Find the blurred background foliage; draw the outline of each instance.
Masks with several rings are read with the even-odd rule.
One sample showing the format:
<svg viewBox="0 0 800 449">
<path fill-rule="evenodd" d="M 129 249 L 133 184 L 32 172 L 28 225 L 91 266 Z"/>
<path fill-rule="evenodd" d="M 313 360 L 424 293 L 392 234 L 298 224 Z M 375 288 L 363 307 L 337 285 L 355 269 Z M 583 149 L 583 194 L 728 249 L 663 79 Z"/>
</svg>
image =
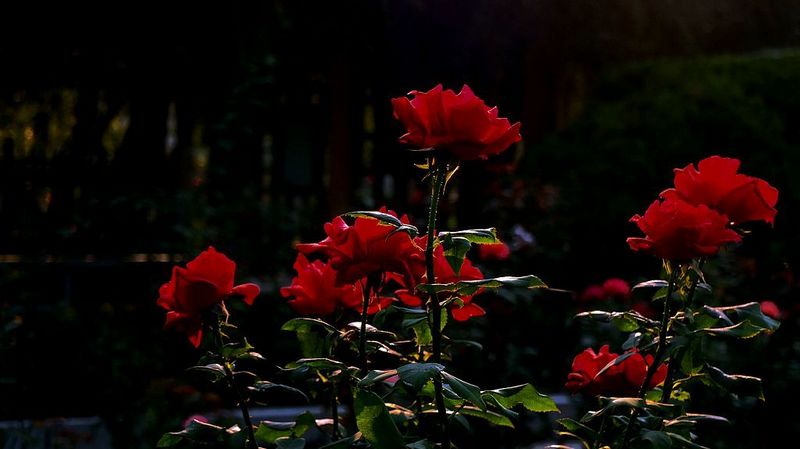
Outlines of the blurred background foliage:
<svg viewBox="0 0 800 449">
<path fill-rule="evenodd" d="M 522 122 L 524 142 L 485 164 L 465 164 L 452 187 L 444 214 L 448 228 L 496 226 L 515 250 L 508 262 L 481 264 L 486 273 L 537 274 L 554 287 L 577 291 L 612 276 L 635 281 L 657 276 L 659 262 L 629 252 L 624 239 L 636 231 L 626 220 L 643 210 L 671 181 L 671 170 L 715 153 L 741 158 L 745 172 L 765 179 L 782 190 L 775 228 L 758 228 L 743 244 L 707 269 L 720 303 L 771 299 L 785 311 L 781 330 L 743 350 L 714 349 L 726 367 L 765 378 L 767 406 L 722 398 L 702 398 L 700 408 L 734 407 L 736 425 L 708 445 L 715 448 L 756 448 L 799 438 L 792 398 L 800 392 L 797 285 L 800 182 L 793 176 L 800 158 L 800 55 L 798 36 L 800 5 L 790 0 L 622 1 L 535 0 L 355 1 L 349 3 L 272 0 L 252 3 L 127 5 L 127 9 L 24 3 L 5 8 L 0 35 L 0 287 L 0 420 L 99 415 L 107 422 L 116 448 L 150 448 L 162 432 L 176 429 L 189 414 L 215 409 L 222 399 L 194 388 L 181 372 L 196 356 L 181 337 L 161 332 L 163 313 L 155 307 L 156 291 L 171 269 L 211 243 L 237 260 L 239 277 L 260 283 L 263 293 L 252 310 L 234 310 L 257 348 L 279 364 L 298 354 L 278 328 L 291 314 L 276 291 L 290 280 L 295 241 L 321 239 L 323 223 L 339 212 L 384 205 L 423 219 L 425 192 L 412 156 L 396 142 L 403 129 L 392 119 L 389 98 L 442 83 L 456 90 L 465 82 L 504 115 Z M 570 320 L 583 306 L 568 293 L 529 295 L 512 292 L 477 300 L 490 311 L 487 317 L 454 326 L 455 332 L 484 342 L 483 353 L 466 351 L 454 361 L 456 370 L 484 386 L 532 381 L 549 393 L 560 393 L 573 356 L 586 345 L 621 344 L 616 333 Z M 521 447 L 550 434 L 547 429 L 525 429 L 502 438 L 506 447 Z M 631 304 L 592 304 L 623 309 Z"/>
</svg>

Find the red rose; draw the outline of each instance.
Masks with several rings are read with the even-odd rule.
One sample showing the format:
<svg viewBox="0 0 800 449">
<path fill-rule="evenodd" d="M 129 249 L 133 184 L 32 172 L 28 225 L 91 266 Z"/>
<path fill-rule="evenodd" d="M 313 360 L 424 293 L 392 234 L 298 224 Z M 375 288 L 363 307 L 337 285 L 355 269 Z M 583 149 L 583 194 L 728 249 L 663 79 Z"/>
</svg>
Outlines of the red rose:
<svg viewBox="0 0 800 449">
<path fill-rule="evenodd" d="M 674 188 L 661 193 L 665 198 L 678 197 L 694 205 L 705 205 L 725 215 L 735 224 L 753 221 L 763 221 L 772 224 L 777 211 L 775 207 L 779 192 L 764 180 L 737 173 L 741 162 L 737 159 L 712 156 L 699 162 L 696 169 L 692 163 L 681 169 L 675 169 Z"/>
<path fill-rule="evenodd" d="M 484 278 L 480 270 L 473 265 L 469 259 L 465 259 L 457 275 L 446 259 L 442 245 L 437 245 L 434 250 L 434 270 L 436 283 L 449 283 L 466 280 L 479 280 Z M 415 289 L 418 284 L 427 282 L 427 273 L 423 272 L 416 276 L 411 278 L 394 275 L 389 278 L 406 288 L 396 290 L 395 295 L 405 304 L 412 307 L 417 307 L 423 305 L 423 297 L 419 297 Z M 458 321 L 465 321 L 472 317 L 485 316 L 485 310 L 471 301 L 474 295 L 460 296 L 461 304 L 456 301 L 450 303 L 450 308 L 453 318 Z M 427 235 L 417 239 L 419 246 L 424 247 L 427 241 Z M 439 300 L 444 300 L 447 294 L 441 293 Z"/>
<path fill-rule="evenodd" d="M 616 359 L 619 355 L 615 353 L 610 353 L 608 345 L 603 345 L 597 354 L 590 347 L 577 355 L 573 360 L 572 371 L 568 376 L 565 386 L 570 392 L 575 393 L 581 391 L 591 396 L 601 395 L 610 396 L 635 396 L 646 378 L 647 371 L 654 358 L 650 355 L 644 357 L 637 352 L 598 375 L 603 368 Z M 668 366 L 664 364 L 657 369 L 650 383 L 649 388 L 653 388 L 665 380 Z"/>
<path fill-rule="evenodd" d="M 340 217 L 336 217 L 332 222 L 326 223 L 324 227 L 327 238 L 317 243 L 297 244 L 297 250 L 306 255 L 318 253 L 327 257 L 329 264 L 337 271 L 337 285 L 352 284 L 370 275 L 378 273 L 396 272 L 406 276 L 411 276 L 425 270 L 424 251 L 404 232 L 394 232 L 394 227 L 369 218 L 357 218 L 351 227 Z M 396 217 L 396 213 L 382 208 L 381 212 L 388 213 Z M 408 223 L 408 219 L 405 215 L 400 219 L 404 223 Z"/>
<path fill-rule="evenodd" d="M 481 260 L 489 260 L 502 261 L 507 259 L 510 255 L 510 248 L 505 243 L 499 242 L 501 243 L 487 244 L 482 244 L 478 245 L 478 255 Z"/>
<path fill-rule="evenodd" d="M 630 295 L 631 289 L 629 284 L 625 280 L 617 278 L 609 278 L 603 283 L 602 288 L 606 298 L 612 298 L 627 299 Z"/>
<path fill-rule="evenodd" d="M 449 89 L 443 90 L 440 84 L 427 92 L 413 91 L 408 94 L 415 98 L 400 97 L 392 99 L 394 114 L 406 127 L 407 133 L 400 137 L 401 142 L 423 149 L 432 148 L 450 155 L 461 160 L 485 159 L 489 156 L 498 154 L 505 150 L 512 144 L 521 140 L 519 122 L 511 125 L 507 119 L 498 117 L 497 107 L 490 108 L 465 84 L 459 94 Z"/>
<path fill-rule="evenodd" d="M 243 296 L 246 303 L 251 305 L 260 290 L 256 284 L 246 284 L 234 286 L 235 263 L 224 255 L 209 247 L 184 267 L 174 266 L 170 281 L 162 285 L 159 291 L 158 305 L 167 310 L 165 328 L 174 328 L 187 334 L 191 343 L 197 348 L 202 340 L 202 314 L 216 304 L 223 302 L 228 297 L 234 295 Z"/>
<path fill-rule="evenodd" d="M 634 251 L 643 251 L 664 259 L 673 260 L 686 260 L 698 257 L 714 255 L 724 243 L 741 241 L 741 238 L 735 231 L 727 227 L 729 219 L 703 204 L 696 206 L 675 198 L 666 198 L 652 203 L 643 216 L 635 215 L 630 219 L 646 234 L 644 238 L 628 238 L 627 242 Z"/>
<path fill-rule="evenodd" d="M 769 301 L 764 301 L 760 303 L 761 312 L 774 319 L 779 320 L 782 318 L 782 312 L 775 302 Z"/>
<path fill-rule="evenodd" d="M 322 316 L 331 315 L 339 307 L 352 308 L 358 308 L 362 301 L 362 291 L 354 284 L 345 284 L 341 286 L 336 286 L 336 272 L 330 265 L 318 260 L 311 262 L 302 254 L 298 255 L 293 267 L 298 274 L 293 279 L 291 285 L 280 288 L 281 295 L 286 298 L 293 298 L 288 303 L 293 310 L 301 315 Z"/>
</svg>

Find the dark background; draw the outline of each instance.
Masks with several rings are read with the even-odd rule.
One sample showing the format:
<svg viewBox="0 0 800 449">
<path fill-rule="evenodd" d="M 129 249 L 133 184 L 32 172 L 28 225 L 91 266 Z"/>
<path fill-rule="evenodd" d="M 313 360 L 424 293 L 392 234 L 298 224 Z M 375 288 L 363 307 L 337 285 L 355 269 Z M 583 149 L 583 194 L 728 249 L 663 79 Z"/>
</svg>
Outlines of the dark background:
<svg viewBox="0 0 800 449">
<path fill-rule="evenodd" d="M 413 155 L 396 142 L 403 129 L 391 116 L 390 98 L 440 83 L 457 90 L 465 83 L 503 115 L 522 122 L 523 142 L 488 163 L 465 163 L 453 184 L 443 221 L 449 229 L 496 226 L 515 250 L 507 263 L 481 265 L 486 273 L 537 274 L 555 287 L 577 291 L 612 276 L 634 281 L 658 276 L 659 262 L 629 251 L 624 238 L 637 232 L 627 219 L 643 210 L 671 181 L 671 170 L 715 153 L 741 158 L 745 173 L 764 178 L 781 190 L 775 227 L 758 227 L 735 252 L 726 253 L 707 270 L 719 303 L 775 300 L 785 313 L 783 328 L 770 337 L 719 348 L 715 355 L 729 371 L 764 376 L 767 405 L 723 397 L 698 397 L 697 412 L 726 407 L 736 426 L 701 442 L 715 448 L 756 448 L 799 435 L 793 403 L 800 375 L 796 311 L 800 182 L 795 174 L 800 158 L 800 3 L 788 0 L 752 1 L 481 0 L 309 2 L 276 0 L 259 2 L 132 4 L 122 7 L 27 4 L 3 6 L 0 26 L 0 326 L 0 420 L 101 415 L 117 448 L 151 448 L 162 431 L 179 429 L 183 417 L 214 408 L 218 398 L 191 388 L 181 376 L 197 355 L 180 336 L 161 332 L 163 312 L 154 305 L 158 286 L 168 278 L 172 264 L 187 260 L 211 243 L 238 261 L 238 278 L 260 283 L 263 294 L 252 309 L 235 311 L 258 348 L 280 364 L 297 355 L 278 328 L 291 314 L 276 290 L 290 280 L 295 241 L 321 239 L 323 223 L 340 212 L 384 205 L 423 219 L 425 189 Z M 573 356 L 585 346 L 611 342 L 618 350 L 620 335 L 569 320 L 579 307 L 569 295 L 516 293 L 478 299 L 490 315 L 453 329 L 484 341 L 484 354 L 463 354 L 455 368 L 482 385 L 532 381 L 549 393 L 560 393 Z M 504 436 L 504 445 L 522 447 L 550 433 L 524 431 Z"/>
</svg>

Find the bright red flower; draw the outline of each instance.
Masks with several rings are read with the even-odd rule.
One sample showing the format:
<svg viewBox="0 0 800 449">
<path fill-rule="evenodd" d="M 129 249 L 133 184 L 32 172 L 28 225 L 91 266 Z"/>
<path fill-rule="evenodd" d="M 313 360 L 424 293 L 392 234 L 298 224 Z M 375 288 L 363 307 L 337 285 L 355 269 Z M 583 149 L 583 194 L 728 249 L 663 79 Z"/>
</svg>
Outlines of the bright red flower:
<svg viewBox="0 0 800 449">
<path fill-rule="evenodd" d="M 760 304 L 761 311 L 766 315 L 774 319 L 779 320 L 782 318 L 782 312 L 775 302 L 769 301 L 762 301 Z"/>
<path fill-rule="evenodd" d="M 764 221 L 771 224 L 777 212 L 775 208 L 779 192 L 764 180 L 738 173 L 740 163 L 739 159 L 711 156 L 699 162 L 696 169 L 692 163 L 681 169 L 675 169 L 674 188 L 661 193 L 663 197 L 678 197 L 694 205 L 705 205 L 725 215 L 735 224 L 753 221 Z"/>
<path fill-rule="evenodd" d="M 400 141 L 421 149 L 433 148 L 461 160 L 485 159 L 489 156 L 498 154 L 505 150 L 512 144 L 521 140 L 519 122 L 511 125 L 508 119 L 498 117 L 497 107 L 489 108 L 466 84 L 458 94 L 449 89 L 443 90 L 441 83 L 428 92 L 412 91 L 408 94 L 415 98 L 400 97 L 392 99 L 394 114 L 406 127 L 407 133 L 400 137 Z"/>
<path fill-rule="evenodd" d="M 337 285 L 354 283 L 366 277 L 378 273 L 396 272 L 408 277 L 425 270 L 424 252 L 406 232 L 393 232 L 395 228 L 370 218 L 356 218 L 352 226 L 348 225 L 341 217 L 336 217 L 332 222 L 326 223 L 324 227 L 327 237 L 318 243 L 297 244 L 297 249 L 304 254 L 322 254 L 328 258 L 328 262 L 337 273 Z M 397 217 L 395 212 L 381 208 L 381 212 L 387 213 Z M 405 215 L 400 218 L 403 223 L 409 223 L 408 219 Z"/>
<path fill-rule="evenodd" d="M 738 242 L 742 239 L 735 231 L 727 227 L 729 219 L 704 205 L 695 206 L 675 198 L 654 201 L 643 216 L 637 215 L 633 216 L 630 221 L 635 223 L 646 236 L 642 238 L 628 237 L 627 242 L 632 250 L 646 252 L 661 258 L 671 260 L 686 260 L 698 257 L 714 255 L 724 243 Z"/>
<path fill-rule="evenodd" d="M 481 260 L 489 260 L 502 261 L 508 259 L 511 251 L 508 245 L 502 242 L 491 244 L 482 244 L 478 245 L 478 255 Z"/>
<path fill-rule="evenodd" d="M 167 310 L 165 328 L 174 328 L 187 334 L 191 343 L 197 348 L 202 340 L 202 314 L 216 304 L 221 303 L 228 297 L 234 295 L 243 296 L 246 303 L 250 306 L 260 290 L 258 286 L 250 283 L 234 286 L 235 263 L 224 255 L 209 247 L 184 267 L 174 266 L 170 281 L 162 285 L 159 291 L 158 305 Z"/>
<path fill-rule="evenodd" d="M 455 272 L 446 258 L 442 246 L 438 245 L 434 250 L 434 270 L 436 283 L 449 283 L 466 280 L 478 280 L 483 279 L 483 275 L 479 269 L 473 265 L 471 261 L 465 258 L 459 273 Z M 396 290 L 395 295 L 405 304 L 412 307 L 418 307 L 422 305 L 425 297 L 415 290 L 416 285 L 427 282 L 427 273 L 423 272 L 412 278 L 394 275 L 389 278 L 406 288 Z M 458 321 L 465 321 L 472 317 L 485 316 L 485 310 L 471 301 L 474 295 L 460 296 L 461 304 L 455 301 L 449 305 L 453 318 Z M 427 235 L 417 239 L 418 246 L 425 247 L 427 240 Z M 440 302 L 446 298 L 447 293 L 442 293 L 438 295 Z"/>
<path fill-rule="evenodd" d="M 625 280 L 617 278 L 609 278 L 603 283 L 602 288 L 605 296 L 610 298 L 627 299 L 630 295 L 631 289 L 629 284 Z"/>
<path fill-rule="evenodd" d="M 302 254 L 298 255 L 293 267 L 298 274 L 293 279 L 291 285 L 280 288 L 281 295 L 286 298 L 294 298 L 287 303 L 297 314 L 322 317 L 333 314 L 337 308 L 358 308 L 362 301 L 362 290 L 355 284 L 344 284 L 340 286 L 336 286 L 336 272 L 330 265 L 318 260 L 311 262 Z"/>
<path fill-rule="evenodd" d="M 599 374 L 602 369 L 617 358 L 618 354 L 609 352 L 609 346 L 604 344 L 596 354 L 590 347 L 573 358 L 572 371 L 568 376 L 565 386 L 570 392 L 575 393 L 581 391 L 591 396 L 601 395 L 610 396 L 635 396 L 644 382 L 649 365 L 653 363 L 653 357 L 649 355 L 644 357 L 637 352 L 627 358 L 620 363 Z M 667 365 L 663 364 L 657 370 L 650 383 L 649 388 L 653 388 L 665 380 L 667 372 Z"/>
</svg>

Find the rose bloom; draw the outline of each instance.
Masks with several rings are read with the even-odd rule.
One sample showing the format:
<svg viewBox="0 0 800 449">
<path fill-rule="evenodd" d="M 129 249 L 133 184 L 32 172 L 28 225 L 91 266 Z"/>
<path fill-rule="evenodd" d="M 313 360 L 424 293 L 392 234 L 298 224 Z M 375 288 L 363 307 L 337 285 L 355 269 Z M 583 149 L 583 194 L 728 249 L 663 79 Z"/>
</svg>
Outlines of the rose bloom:
<svg viewBox="0 0 800 449">
<path fill-rule="evenodd" d="M 738 242 L 742 239 L 736 232 L 728 227 L 728 218 L 704 205 L 696 206 L 675 198 L 666 198 L 652 203 L 643 216 L 637 215 L 633 216 L 630 221 L 636 224 L 645 235 L 644 238 L 633 237 L 626 239 L 631 249 L 648 253 L 661 258 L 671 260 L 686 260 L 716 254 L 723 243 Z"/>
<path fill-rule="evenodd" d="M 478 244 L 478 255 L 479 259 L 486 261 L 490 260 L 501 261 L 508 259 L 511 252 L 509 246 L 502 242 L 489 244 Z"/>
<path fill-rule="evenodd" d="M 775 302 L 771 301 L 763 301 L 760 303 L 760 307 L 763 314 L 768 316 L 779 321 L 782 317 L 782 312 Z"/>
<path fill-rule="evenodd" d="M 449 283 L 466 280 L 478 280 L 483 279 L 483 274 L 469 259 L 465 258 L 459 273 L 455 272 L 446 258 L 442 246 L 438 245 L 434 250 L 434 263 L 435 283 Z M 412 307 L 418 307 L 423 304 L 426 294 L 414 290 L 418 284 L 427 282 L 427 273 L 422 272 L 419 276 L 411 278 L 393 275 L 390 279 L 398 283 L 402 288 L 395 291 L 395 295 L 405 304 Z M 449 307 L 454 319 L 458 321 L 465 321 L 472 317 L 485 316 L 485 310 L 471 301 L 474 295 L 459 296 L 461 305 L 456 301 L 450 303 Z M 427 235 L 417 239 L 419 246 L 425 247 L 427 240 Z M 448 293 L 440 293 L 438 298 L 441 302 L 447 298 Z"/>
<path fill-rule="evenodd" d="M 337 274 L 336 285 L 351 284 L 371 275 L 390 272 L 395 272 L 405 276 L 412 276 L 425 270 L 424 252 L 406 232 L 394 232 L 395 228 L 370 218 L 356 218 L 353 225 L 348 225 L 340 216 L 323 226 L 328 237 L 317 243 L 298 244 L 297 249 L 305 255 L 320 254 L 328 258 L 328 262 Z M 397 217 L 396 213 L 383 207 L 380 211 Z M 410 223 L 405 215 L 399 219 L 404 223 Z"/>
<path fill-rule="evenodd" d="M 615 360 L 620 355 L 609 352 L 609 346 L 604 344 L 596 354 L 592 348 L 586 349 L 574 358 L 571 372 L 568 376 L 565 386 L 571 393 L 582 392 L 591 396 L 603 395 L 608 396 L 635 396 L 644 382 L 649 365 L 653 363 L 653 356 L 649 355 L 644 357 L 637 352 L 620 363 L 611 367 L 598 376 L 598 374 L 604 367 Z M 667 364 L 662 364 L 655 373 L 648 388 L 653 388 L 663 382 L 667 373 Z"/>
<path fill-rule="evenodd" d="M 696 168 L 692 163 L 681 169 L 675 169 L 674 188 L 661 193 L 664 198 L 678 197 L 694 205 L 705 205 L 725 215 L 735 224 L 754 221 L 763 221 L 772 224 L 777 212 L 775 208 L 778 198 L 778 191 L 764 180 L 738 173 L 740 163 L 739 159 L 711 156 L 699 162 Z"/>
<path fill-rule="evenodd" d="M 174 328 L 187 334 L 190 341 L 195 347 L 199 346 L 202 339 L 202 314 L 215 305 L 221 303 L 228 297 L 236 295 L 243 296 L 245 302 L 250 305 L 259 293 L 259 286 L 250 283 L 234 286 L 235 263 L 224 255 L 209 247 L 184 267 L 174 266 L 170 281 L 162 285 L 159 291 L 158 305 L 167 310 L 165 329 Z"/>
<path fill-rule="evenodd" d="M 344 284 L 340 286 L 336 285 L 336 272 L 330 265 L 318 260 L 311 262 L 302 254 L 298 255 L 293 267 L 297 273 L 291 284 L 280 289 L 280 294 L 285 298 L 294 298 L 287 302 L 291 308 L 299 314 L 321 317 L 331 315 L 339 308 L 358 308 L 362 300 L 362 291 L 354 284 Z"/>
<path fill-rule="evenodd" d="M 581 294 L 580 293 L 579 299 L 584 302 L 588 302 L 598 300 L 603 300 L 606 298 L 604 290 L 602 286 L 596 284 L 592 284 L 585 288 Z"/>
<path fill-rule="evenodd" d="M 420 149 L 431 148 L 460 160 L 484 159 L 502 152 L 512 144 L 521 140 L 519 123 L 511 124 L 508 119 L 499 117 L 497 107 L 489 108 L 466 84 L 458 94 L 449 89 L 443 90 L 441 83 L 427 92 L 413 91 L 408 94 L 414 98 L 401 97 L 392 99 L 394 115 L 405 126 L 407 133 L 400 137 L 400 141 Z"/>
</svg>

